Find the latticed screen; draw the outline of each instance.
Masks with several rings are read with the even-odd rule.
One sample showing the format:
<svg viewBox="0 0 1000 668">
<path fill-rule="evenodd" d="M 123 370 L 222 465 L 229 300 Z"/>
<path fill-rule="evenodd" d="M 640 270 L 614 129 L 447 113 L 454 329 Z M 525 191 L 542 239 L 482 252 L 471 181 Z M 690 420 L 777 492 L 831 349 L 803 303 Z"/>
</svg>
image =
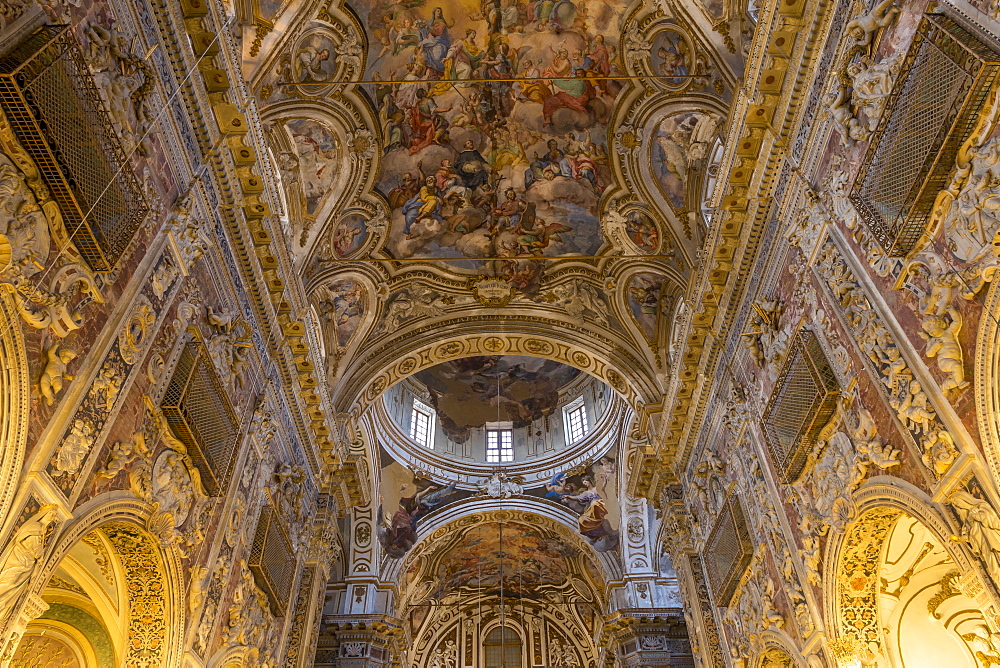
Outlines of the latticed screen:
<svg viewBox="0 0 1000 668">
<path fill-rule="evenodd" d="M 239 440 L 239 428 L 236 416 L 205 347 L 198 339 L 192 339 L 186 343 L 161 403 L 161 408 L 174 435 L 185 444 L 192 459 L 198 467 L 207 493 L 213 496 L 224 496 L 232 477 Z"/>
<path fill-rule="evenodd" d="M 122 148 L 80 51 L 67 26 L 42 26 L 0 60 L 0 103 L 17 139 L 34 161 L 59 208 L 74 244 L 94 271 L 110 271 L 121 257 L 148 211 L 139 183 Z"/>
<path fill-rule="evenodd" d="M 1000 56 L 952 19 L 942 15 L 926 15 L 907 55 L 879 126 L 873 136 L 851 194 L 852 201 L 878 241 L 890 256 L 902 257 L 912 250 L 924 232 L 938 194 L 945 185 L 954 166 L 957 152 L 973 131 L 987 96 L 1000 77 Z"/>
<path fill-rule="evenodd" d="M 520 636 L 514 631 L 506 627 L 497 627 L 489 633 L 484 644 L 485 662 L 487 668 L 522 668 L 522 646 Z"/>
<path fill-rule="evenodd" d="M 833 415 L 839 394 L 837 379 L 824 354 L 817 338 L 811 331 L 802 331 L 795 338 L 784 367 L 776 383 L 763 417 L 763 428 L 770 457 L 783 483 L 792 483 L 800 476 L 819 433 Z"/>
<path fill-rule="evenodd" d="M 256 530 L 248 564 L 257 585 L 267 596 L 272 613 L 276 616 L 283 617 L 286 611 L 293 582 L 295 569 L 295 561 L 290 542 L 272 506 L 266 505 L 262 509 Z"/>
<path fill-rule="evenodd" d="M 705 545 L 703 559 L 707 576 L 711 587 L 715 605 L 722 607 L 728 606 L 736 589 L 752 558 L 753 548 L 744 511 L 737 497 L 731 495 L 723 505 Z"/>
</svg>

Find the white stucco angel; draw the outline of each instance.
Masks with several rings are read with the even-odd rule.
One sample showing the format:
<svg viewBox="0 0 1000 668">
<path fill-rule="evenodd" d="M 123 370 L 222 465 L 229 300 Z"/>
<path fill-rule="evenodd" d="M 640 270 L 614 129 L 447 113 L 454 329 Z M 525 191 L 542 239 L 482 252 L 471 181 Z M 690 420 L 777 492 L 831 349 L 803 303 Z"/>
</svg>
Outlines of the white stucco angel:
<svg viewBox="0 0 1000 668">
<path fill-rule="evenodd" d="M 57 505 L 45 504 L 17 530 L 0 558 L 0 618 L 7 618 L 8 613 L 12 611 L 43 557 L 50 528 L 59 521 Z"/>
<path fill-rule="evenodd" d="M 949 494 L 948 501 L 955 510 L 962 524 L 961 535 L 984 563 L 990 576 L 994 582 L 1000 581 L 1000 517 L 995 509 L 986 501 L 978 498 L 963 490 L 959 489 Z"/>
</svg>

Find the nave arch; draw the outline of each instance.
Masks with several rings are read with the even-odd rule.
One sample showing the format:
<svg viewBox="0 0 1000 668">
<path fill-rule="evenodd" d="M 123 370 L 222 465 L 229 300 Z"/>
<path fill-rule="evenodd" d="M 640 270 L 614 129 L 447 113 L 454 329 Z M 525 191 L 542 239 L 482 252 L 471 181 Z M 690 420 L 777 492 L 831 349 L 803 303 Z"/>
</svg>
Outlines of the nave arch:
<svg viewBox="0 0 1000 668">
<path fill-rule="evenodd" d="M 1000 321 L 995 317 L 983 317 L 980 322 L 980 326 L 977 338 L 974 372 L 975 396 L 980 435 L 986 461 L 994 480 L 1000 480 L 1000 421 L 997 417 L 1000 413 Z M 1000 281 L 992 281 L 986 294 L 984 308 L 990 314 L 1000 314 Z"/>
<path fill-rule="evenodd" d="M 645 414 L 648 407 L 657 407 L 661 397 L 655 381 L 636 357 L 607 338 L 580 327 L 568 325 L 561 331 L 554 332 L 549 326 L 551 322 L 544 318 L 478 316 L 463 318 L 462 329 L 475 329 L 480 333 L 456 332 L 446 336 L 438 326 L 422 327 L 390 340 L 352 361 L 348 380 L 335 389 L 335 403 L 349 411 L 353 417 L 359 416 L 392 385 L 419 371 L 456 358 L 486 355 L 520 355 L 547 359 L 563 363 L 595 376 L 611 387 L 640 414 Z"/>
<path fill-rule="evenodd" d="M 773 629 L 763 632 L 760 637 L 763 647 L 752 664 L 753 668 L 804 668 L 806 664 L 799 652 L 794 648 L 794 644 L 784 631 Z"/>
<path fill-rule="evenodd" d="M 593 642 L 607 598 L 616 596 L 615 585 L 620 582 L 620 567 L 613 558 L 595 551 L 568 525 L 576 519 L 565 510 L 544 501 L 521 499 L 503 500 L 486 497 L 448 509 L 429 519 L 420 541 L 403 560 L 391 560 L 381 579 L 397 582 L 396 616 L 405 621 L 410 666 L 448 665 L 445 659 L 457 658 L 455 665 L 488 666 L 485 639 L 505 626 L 519 639 L 522 665 L 579 666 L 595 665 L 599 652 Z M 509 570 L 500 570 L 501 552 Z"/>
<path fill-rule="evenodd" d="M 16 296 L 0 286 L 0 378 L 0 441 L 3 445 L 0 449 L 0 519 L 0 537 L 7 528 L 5 524 L 11 520 L 10 510 L 16 494 L 26 447 L 31 387 L 25 345 L 21 330 L 20 318 L 17 312 Z"/>
</svg>

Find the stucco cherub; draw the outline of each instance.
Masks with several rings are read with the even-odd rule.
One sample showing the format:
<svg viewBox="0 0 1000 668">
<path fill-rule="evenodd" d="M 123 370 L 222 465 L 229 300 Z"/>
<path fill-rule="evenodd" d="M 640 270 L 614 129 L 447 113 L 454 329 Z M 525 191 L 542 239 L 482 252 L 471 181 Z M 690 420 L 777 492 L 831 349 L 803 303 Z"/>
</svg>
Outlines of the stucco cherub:
<svg viewBox="0 0 1000 668">
<path fill-rule="evenodd" d="M 965 379 L 963 353 L 958 337 L 963 321 L 961 313 L 955 307 L 948 307 L 946 315 L 926 315 L 921 324 L 923 331 L 920 335 L 926 342 L 925 354 L 929 357 L 936 357 L 939 369 L 947 376 L 941 388 L 945 395 L 953 396 L 969 385 Z"/>
<path fill-rule="evenodd" d="M 53 405 L 56 396 L 62 391 L 63 382 L 73 380 L 74 376 L 66 373 L 68 364 L 78 355 L 73 351 L 65 348 L 60 350 L 60 343 L 57 342 L 47 349 L 45 353 L 46 361 L 39 383 L 39 392 L 45 400 L 47 405 Z"/>
<path fill-rule="evenodd" d="M 884 0 L 868 12 L 857 16 L 847 24 L 845 31 L 854 41 L 854 48 L 862 48 L 867 51 L 871 50 L 879 33 L 893 23 L 900 11 L 900 7 L 894 4 L 896 0 Z"/>
</svg>

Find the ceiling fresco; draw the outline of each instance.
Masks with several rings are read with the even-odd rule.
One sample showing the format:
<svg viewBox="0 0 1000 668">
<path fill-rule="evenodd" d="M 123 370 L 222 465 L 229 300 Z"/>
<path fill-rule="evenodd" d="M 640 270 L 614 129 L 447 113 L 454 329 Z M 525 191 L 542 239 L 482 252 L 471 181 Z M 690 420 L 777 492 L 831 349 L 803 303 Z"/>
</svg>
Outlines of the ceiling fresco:
<svg viewBox="0 0 1000 668">
<path fill-rule="evenodd" d="M 430 595 L 437 600 L 452 592 L 457 593 L 463 589 L 483 589 L 485 594 L 493 593 L 500 588 L 502 567 L 502 580 L 504 590 L 516 596 L 537 597 L 541 585 L 558 585 L 565 581 L 569 572 L 566 560 L 575 557 L 575 551 L 560 540 L 546 537 L 537 528 L 514 522 L 493 522 L 472 527 L 448 552 L 439 562 L 436 585 Z"/>
<path fill-rule="evenodd" d="M 438 542 L 409 562 L 403 577 L 405 587 L 414 587 L 415 600 L 431 599 L 441 602 L 469 593 L 485 596 L 498 595 L 502 586 L 506 595 L 534 600 L 556 600 L 560 592 L 568 588 L 582 594 L 586 600 L 593 600 L 592 585 L 588 581 L 601 582 L 588 557 L 581 555 L 578 548 L 569 544 L 553 531 L 531 523 L 519 521 L 490 521 L 477 523 L 464 529 L 457 529 L 447 539 Z"/>
<path fill-rule="evenodd" d="M 676 210 L 682 210 L 688 207 L 691 171 L 702 168 L 718 135 L 721 118 L 714 113 L 687 112 L 668 116 L 659 123 L 651 150 L 653 170 L 658 186 L 670 205 Z"/>
<path fill-rule="evenodd" d="M 381 448 L 380 490 L 381 496 L 378 512 L 377 529 L 379 541 L 388 556 L 395 559 L 404 558 L 417 542 L 420 525 L 428 516 L 448 504 L 473 497 L 485 492 L 458 489 L 456 481 L 437 481 L 397 461 L 385 449 Z M 607 552 L 619 548 L 622 510 L 619 497 L 617 456 L 613 451 L 595 461 L 559 471 L 543 486 L 522 490 L 526 496 L 545 499 L 563 506 L 577 516 L 574 528 L 596 552 Z"/>
<path fill-rule="evenodd" d="M 682 292 L 706 224 L 698 219 L 708 159 L 723 131 L 722 122 L 736 80 L 711 35 L 683 12 L 621 0 L 542 0 L 538 2 L 459 0 L 351 0 L 308 8 L 295 22 L 288 6 L 265 40 L 250 75 L 268 125 L 284 142 L 276 153 L 290 191 L 288 212 L 290 249 L 315 296 L 326 303 L 318 311 L 336 359 L 328 364 L 332 382 L 367 358 L 383 351 L 379 342 L 442 317 L 476 318 L 475 305 L 540 309 L 572 328 L 608 329 L 652 367 L 662 367 L 663 358 L 650 343 L 662 343 L 674 310 L 655 305 L 655 295 L 640 305 L 628 291 L 656 289 L 632 279 L 631 255 L 643 256 L 657 278 L 671 281 L 670 294 Z M 460 443 L 471 426 L 451 408 L 438 406 L 448 435 Z M 501 420 L 525 422 L 540 411 L 515 399 L 501 407 Z M 368 296 L 359 300 L 353 286 L 333 282 L 347 270 L 361 277 Z M 480 391 L 490 409 L 500 400 Z"/>
<path fill-rule="evenodd" d="M 401 82 L 371 87 L 384 137 L 378 184 L 392 211 L 387 249 L 398 258 L 429 257 L 499 258 L 463 265 L 510 281 L 516 288 L 528 293 L 538 290 L 542 267 L 535 257 L 596 253 L 604 243 L 599 221 L 599 200 L 612 179 L 607 152 L 607 127 L 622 81 L 606 78 L 622 72 L 617 49 L 625 3 L 594 0 L 546 0 L 530 4 L 505 0 L 495 5 L 467 0 L 428 3 L 424 0 L 356 4 L 370 43 L 366 79 Z M 307 59 L 323 68 L 319 46 L 312 46 Z M 517 75 L 523 81 L 504 81 Z"/>
<path fill-rule="evenodd" d="M 296 178 L 300 185 L 304 204 L 303 209 L 307 216 L 315 216 L 330 191 L 336 177 L 339 152 L 336 136 L 324 125 L 308 119 L 294 119 L 286 124 L 292 138 L 295 151 L 294 167 L 297 171 Z"/>
<path fill-rule="evenodd" d="M 315 302 L 320 313 L 324 316 L 323 321 L 327 327 L 326 343 L 333 351 L 346 347 L 355 335 L 367 309 L 367 294 L 361 282 L 348 278 L 334 280 L 318 288 L 315 294 Z"/>
<path fill-rule="evenodd" d="M 539 358 L 505 355 L 460 358 L 439 364 L 414 375 L 429 391 L 431 402 L 437 413 L 442 427 L 452 441 L 463 442 L 468 439 L 472 429 L 484 426 L 488 422 L 511 421 L 515 428 L 521 428 L 546 415 L 550 415 L 557 407 L 560 388 L 576 378 L 582 372 L 570 366 Z"/>
<path fill-rule="evenodd" d="M 627 293 L 627 303 L 632 316 L 647 339 L 651 342 L 657 341 L 664 313 L 671 307 L 672 292 L 670 281 L 661 275 L 649 273 L 639 273 L 633 275 L 628 282 Z"/>
</svg>

